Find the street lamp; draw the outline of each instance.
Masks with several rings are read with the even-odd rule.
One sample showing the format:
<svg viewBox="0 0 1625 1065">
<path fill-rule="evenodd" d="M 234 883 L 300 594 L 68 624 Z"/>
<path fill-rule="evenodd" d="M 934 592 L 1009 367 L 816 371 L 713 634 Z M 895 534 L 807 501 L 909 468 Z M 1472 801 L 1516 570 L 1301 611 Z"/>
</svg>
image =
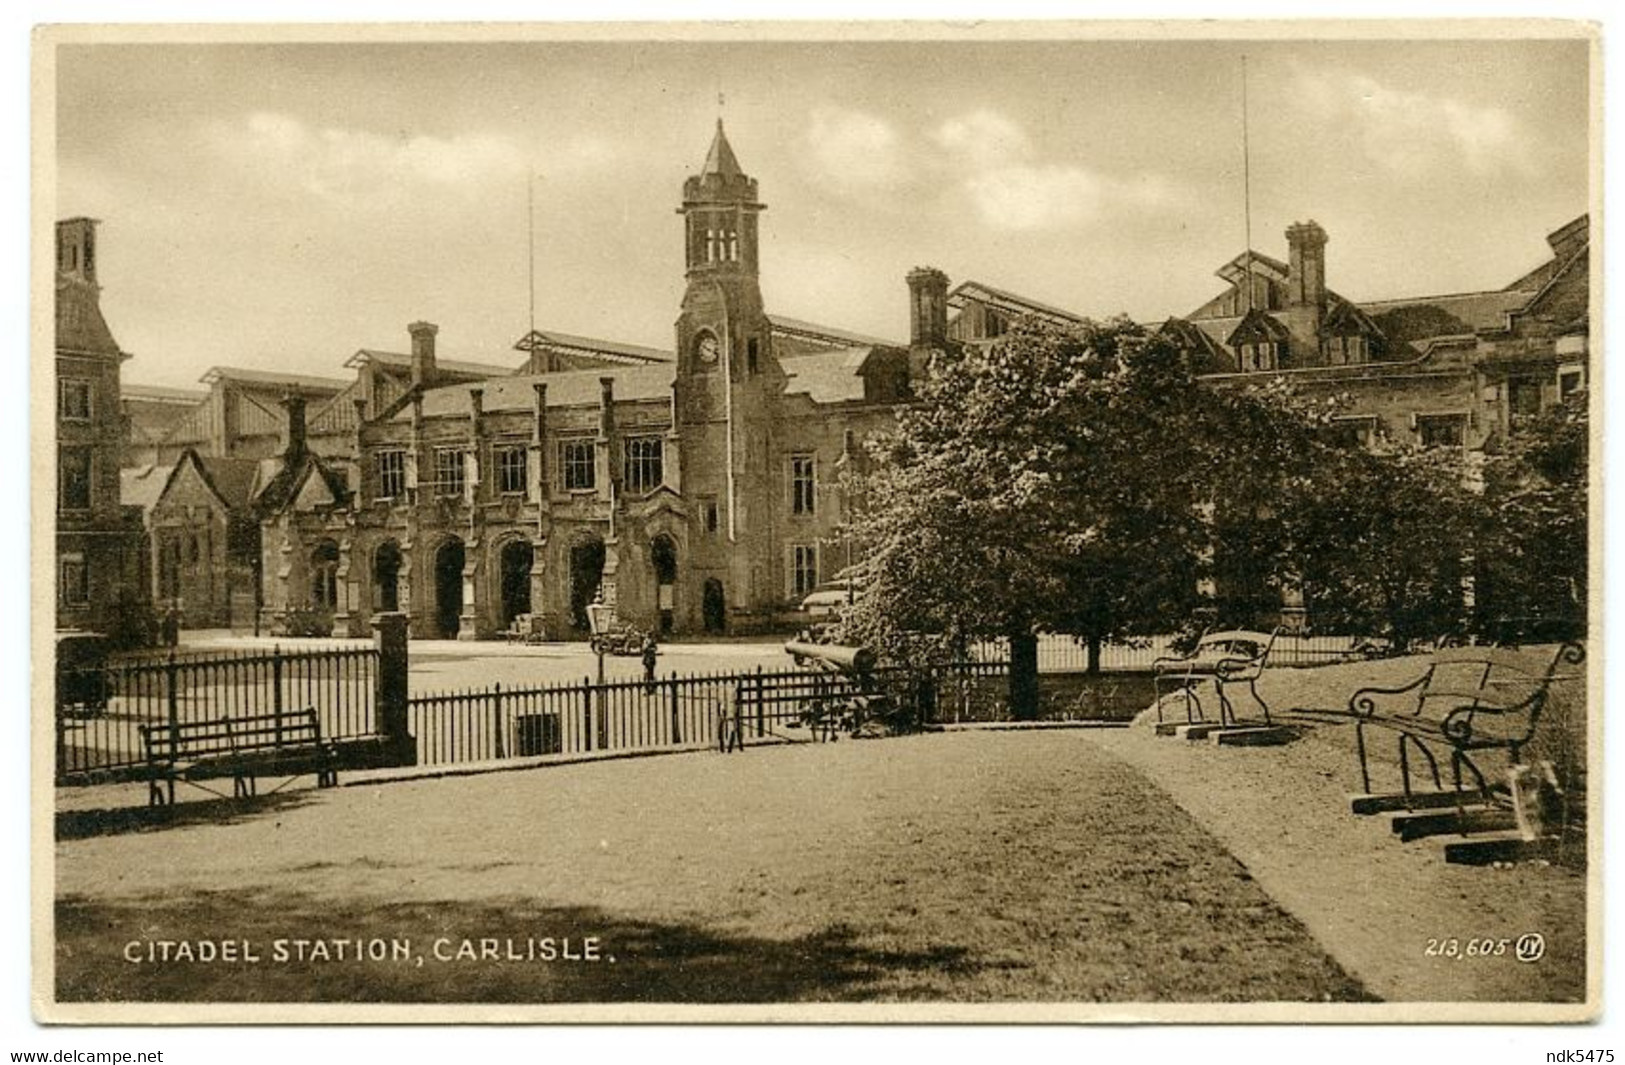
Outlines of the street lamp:
<svg viewBox="0 0 1625 1065">
<path fill-rule="evenodd" d="M 602 686 L 605 682 L 605 643 L 604 636 L 607 631 L 612 608 L 603 602 L 603 596 L 601 588 L 596 594 L 593 602 L 586 607 L 591 635 L 591 645 L 597 656 L 597 685 Z"/>
<path fill-rule="evenodd" d="M 597 663 L 597 729 L 589 719 L 588 725 L 587 746 L 589 750 L 594 746 L 594 735 L 597 730 L 601 736 L 605 725 L 605 670 L 606 634 L 613 609 L 603 601 L 602 587 L 596 593 L 593 602 L 586 607 L 591 635 L 590 644 L 596 655 Z"/>
</svg>

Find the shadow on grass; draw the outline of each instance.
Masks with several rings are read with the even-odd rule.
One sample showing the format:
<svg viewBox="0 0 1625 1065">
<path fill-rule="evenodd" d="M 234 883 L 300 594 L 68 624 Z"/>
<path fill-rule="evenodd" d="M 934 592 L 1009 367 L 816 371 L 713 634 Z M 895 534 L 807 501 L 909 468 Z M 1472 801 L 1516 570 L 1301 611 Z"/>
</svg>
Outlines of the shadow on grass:
<svg viewBox="0 0 1625 1065">
<path fill-rule="evenodd" d="M 57 996 L 63 1002 L 411 1002 L 550 1003 L 563 1002 L 752 1003 L 953 998 L 954 989 L 982 969 L 1025 967 L 1005 959 L 977 960 L 963 947 L 943 946 L 917 950 L 886 949 L 841 924 L 782 940 L 728 933 L 694 924 L 629 919 L 591 907 L 547 907 L 525 899 L 336 906 L 307 896 L 241 891 L 113 905 L 66 897 L 57 904 Z M 147 961 L 150 943 L 187 941 L 197 954 L 201 941 L 236 943 L 232 961 Z M 600 961 L 541 960 L 543 941 L 551 940 L 556 950 L 582 955 L 587 937 L 596 937 Z M 366 944 L 387 939 L 389 958 L 371 960 Z M 456 957 L 465 940 L 473 942 L 474 959 Z M 316 939 L 327 942 L 326 958 L 312 958 Z M 397 957 L 396 942 L 409 944 Z"/>
<path fill-rule="evenodd" d="M 241 799 L 217 798 L 195 801 L 180 801 L 172 806 L 148 806 L 62 811 L 55 813 L 55 832 L 58 842 L 141 832 L 157 832 L 199 824 L 226 825 L 243 822 L 276 811 L 294 808 L 312 801 L 312 795 L 306 790 L 284 792 Z"/>
</svg>

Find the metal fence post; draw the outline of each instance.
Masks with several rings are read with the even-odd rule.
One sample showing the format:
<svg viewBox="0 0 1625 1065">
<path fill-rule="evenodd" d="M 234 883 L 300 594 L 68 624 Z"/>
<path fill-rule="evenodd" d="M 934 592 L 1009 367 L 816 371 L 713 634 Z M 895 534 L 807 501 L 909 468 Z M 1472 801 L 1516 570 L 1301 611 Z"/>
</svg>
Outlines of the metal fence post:
<svg viewBox="0 0 1625 1065">
<path fill-rule="evenodd" d="M 670 697 L 669 701 L 670 719 L 670 742 L 675 745 L 683 743 L 681 729 L 679 704 L 680 700 L 678 682 L 675 671 L 669 683 Z"/>
<path fill-rule="evenodd" d="M 765 734 L 765 713 L 763 667 L 759 665 L 756 672 L 755 681 L 755 707 L 756 733 L 759 738 Z"/>
<path fill-rule="evenodd" d="M 500 683 L 496 683 L 493 687 L 493 694 L 492 707 L 493 719 L 492 723 L 495 739 L 495 758 L 499 760 L 506 758 L 505 750 L 504 721 L 502 710 L 502 696 Z"/>
<path fill-rule="evenodd" d="M 591 677 L 586 677 L 582 689 L 584 697 L 584 736 L 583 740 L 584 750 L 589 751 L 593 750 L 594 738 L 593 691 Z"/>
<path fill-rule="evenodd" d="M 179 746 L 178 679 L 178 668 L 175 658 L 175 652 L 171 649 L 166 662 L 167 705 L 166 710 L 167 722 L 170 734 L 170 750 L 174 750 Z"/>
</svg>

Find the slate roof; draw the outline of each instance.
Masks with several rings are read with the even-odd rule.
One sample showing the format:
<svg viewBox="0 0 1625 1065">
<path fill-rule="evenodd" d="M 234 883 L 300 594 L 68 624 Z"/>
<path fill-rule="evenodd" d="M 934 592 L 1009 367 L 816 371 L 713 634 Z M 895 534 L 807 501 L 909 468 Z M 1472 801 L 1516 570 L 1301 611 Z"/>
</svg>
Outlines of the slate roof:
<svg viewBox="0 0 1625 1065">
<path fill-rule="evenodd" d="M 435 364 L 437 371 L 446 372 L 471 379 L 506 376 L 515 373 L 515 367 L 442 358 L 436 357 Z M 374 362 L 395 368 L 410 369 L 412 358 L 410 354 L 371 349 L 360 349 L 343 364 L 347 368 L 355 368 Z"/>
<path fill-rule="evenodd" d="M 874 348 L 865 346 L 848 348 L 799 356 L 782 362 L 787 379 L 786 394 L 806 394 L 814 403 L 827 404 L 862 401 L 865 397 L 865 382 L 860 372 Z"/>
<path fill-rule="evenodd" d="M 768 314 L 768 318 L 773 333 L 829 343 L 844 347 L 859 345 L 888 346 L 899 346 L 896 341 L 879 338 L 847 330 L 830 327 L 778 314 Z"/>
<path fill-rule="evenodd" d="M 1069 322 L 1083 322 L 1084 317 L 1073 312 L 1058 308 L 973 280 L 967 280 L 954 288 L 948 295 L 947 301 L 950 308 L 960 310 L 970 301 L 980 302 L 1019 314 L 1031 313 L 1063 320 Z"/>
<path fill-rule="evenodd" d="M 617 403 L 655 400 L 670 401 L 675 374 L 675 363 L 643 365 L 537 374 L 511 375 L 487 380 L 482 383 L 482 409 L 487 412 L 533 409 L 535 400 L 534 383 L 547 384 L 547 407 L 597 406 L 601 393 L 600 379 L 606 377 L 614 379 L 614 396 Z M 467 414 L 470 408 L 469 384 L 434 387 L 423 392 L 423 413 L 427 417 Z M 411 410 L 409 405 L 395 415 L 395 420 L 409 419 Z"/>
<path fill-rule="evenodd" d="M 1225 341 L 1232 347 L 1242 344 L 1257 343 L 1260 339 L 1275 343 L 1284 343 L 1290 340 L 1290 331 L 1273 316 L 1255 308 L 1241 318 L 1235 329 Z"/>
<path fill-rule="evenodd" d="M 613 341 L 609 341 L 551 330 L 537 330 L 529 332 L 514 344 L 515 350 L 531 351 L 534 337 L 535 346 L 561 348 L 593 354 L 627 359 L 642 363 L 670 361 L 676 356 L 671 351 Z"/>
<path fill-rule="evenodd" d="M 204 457 L 191 452 L 197 460 L 205 476 L 215 491 L 231 509 L 236 510 L 247 507 L 252 499 L 260 461 L 255 459 L 212 457 Z"/>
<path fill-rule="evenodd" d="M 721 118 L 719 116 L 714 137 L 701 171 L 702 176 L 714 174 L 727 178 L 743 177 L 743 171 L 725 135 Z"/>
<path fill-rule="evenodd" d="M 99 308 L 99 295 L 96 286 L 73 277 L 57 274 L 55 290 L 55 345 L 58 350 L 114 356 L 123 355 Z"/>
<path fill-rule="evenodd" d="M 213 366 L 200 379 L 203 383 L 212 384 L 221 380 L 279 388 L 295 388 L 308 392 L 338 392 L 350 383 L 346 380 L 226 366 Z"/>
</svg>

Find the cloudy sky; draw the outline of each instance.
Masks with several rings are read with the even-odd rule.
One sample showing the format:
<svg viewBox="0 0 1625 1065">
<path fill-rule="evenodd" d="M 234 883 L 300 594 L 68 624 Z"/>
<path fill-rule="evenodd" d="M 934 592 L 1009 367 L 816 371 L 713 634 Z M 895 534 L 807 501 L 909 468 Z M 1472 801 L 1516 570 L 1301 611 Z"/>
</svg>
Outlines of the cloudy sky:
<svg viewBox="0 0 1625 1065">
<path fill-rule="evenodd" d="M 536 322 L 542 327 L 668 348 L 682 286 L 680 184 L 703 161 L 723 94 L 728 135 L 745 169 L 761 181 L 763 287 L 770 311 L 890 337 L 906 336 L 905 271 L 927 264 L 1095 316 L 1124 312 L 1147 320 L 1189 311 L 1218 290 L 1213 270 L 1244 247 L 1240 75 L 1245 52 L 1250 86 L 1253 247 L 1284 259 L 1284 227 L 1314 217 L 1329 231 L 1329 283 L 1352 299 L 1499 288 L 1543 259 L 1545 234 L 1588 209 L 1588 49 L 1575 41 L 691 43 L 76 45 L 59 50 L 56 213 L 103 219 L 100 267 L 105 310 L 135 382 L 187 386 L 216 363 L 334 375 L 358 347 L 405 348 L 408 321 L 437 321 L 444 355 L 506 363 L 527 322 L 527 175 L 535 174 Z"/>
</svg>

